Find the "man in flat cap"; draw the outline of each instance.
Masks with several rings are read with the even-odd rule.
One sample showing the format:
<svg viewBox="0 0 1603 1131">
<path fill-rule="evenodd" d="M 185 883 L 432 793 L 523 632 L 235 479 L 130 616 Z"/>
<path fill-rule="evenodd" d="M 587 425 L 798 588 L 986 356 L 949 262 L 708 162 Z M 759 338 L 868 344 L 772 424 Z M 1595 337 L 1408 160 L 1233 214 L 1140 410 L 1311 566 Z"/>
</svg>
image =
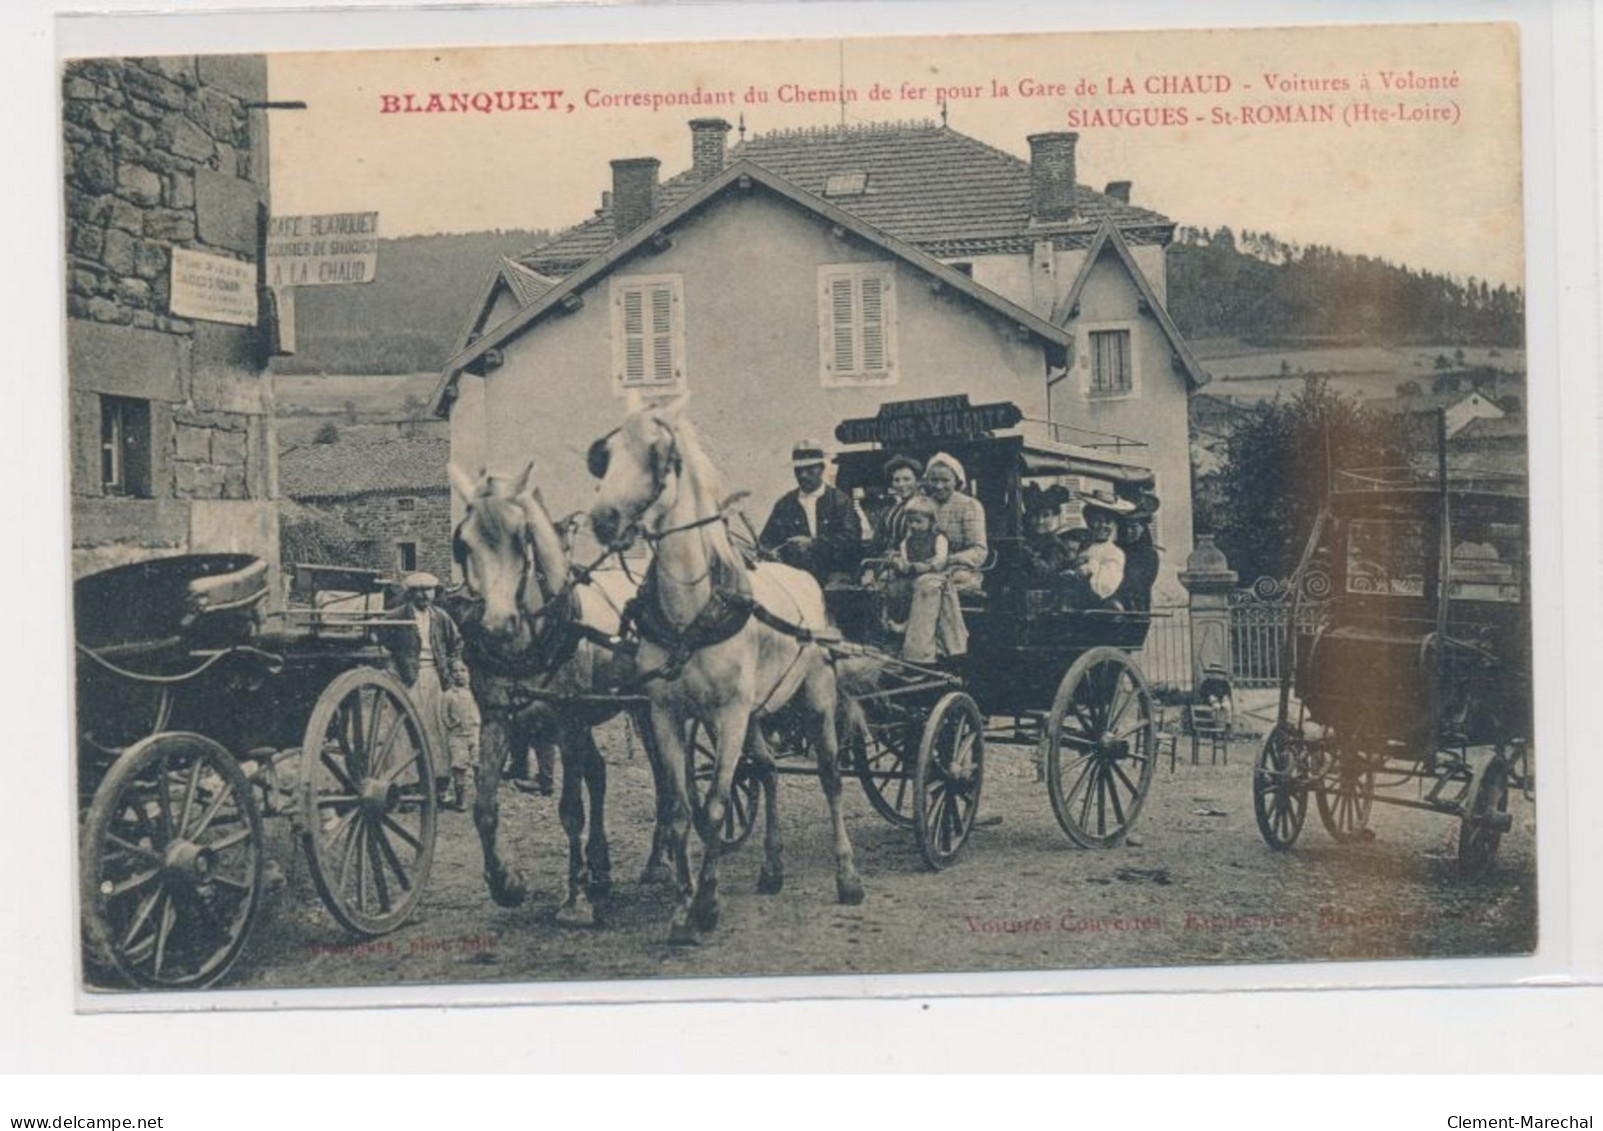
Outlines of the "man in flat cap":
<svg viewBox="0 0 1603 1131">
<path fill-rule="evenodd" d="M 797 487 L 777 501 L 759 538 L 760 545 L 786 563 L 809 571 L 823 584 L 835 576 L 855 570 L 861 558 L 864 533 L 852 500 L 842 491 L 824 482 L 826 452 L 821 444 L 804 439 L 793 446 L 791 464 Z"/>
<path fill-rule="evenodd" d="M 403 577 L 404 603 L 386 612 L 388 620 L 404 622 L 390 626 L 385 641 L 398 677 L 408 686 L 427 732 L 431 748 L 435 754 L 436 788 L 443 801 L 450 789 L 448 748 L 444 723 L 443 693 L 457 685 L 459 671 L 465 670 L 463 644 L 459 629 L 448 613 L 433 602 L 441 582 L 433 573 L 413 572 Z"/>
</svg>

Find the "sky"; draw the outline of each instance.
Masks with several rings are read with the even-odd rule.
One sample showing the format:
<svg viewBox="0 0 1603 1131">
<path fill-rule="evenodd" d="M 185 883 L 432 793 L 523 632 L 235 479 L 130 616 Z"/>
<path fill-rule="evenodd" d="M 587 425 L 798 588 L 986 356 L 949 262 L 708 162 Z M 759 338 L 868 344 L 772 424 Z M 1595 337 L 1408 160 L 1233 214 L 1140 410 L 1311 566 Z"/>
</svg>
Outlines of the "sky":
<svg viewBox="0 0 1603 1131">
<path fill-rule="evenodd" d="M 1079 134 L 1079 179 L 1097 189 L 1110 180 L 1133 180 L 1133 202 L 1163 212 L 1180 225 L 1256 230 L 1451 274 L 1517 285 L 1523 280 L 1518 29 L 1506 24 L 1440 24 L 1243 30 L 570 46 L 273 55 L 268 61 L 272 96 L 308 104 L 271 115 L 272 189 L 275 215 L 378 210 L 382 236 L 502 228 L 562 228 L 590 216 L 610 182 L 611 157 L 659 156 L 665 178 L 689 166 L 691 117 L 743 118 L 750 131 L 834 125 L 843 120 L 840 101 L 795 101 L 794 91 L 834 93 L 843 83 L 859 96 L 844 106 L 846 123 L 939 119 L 943 88 L 950 127 L 1025 158 L 1031 133 L 1075 128 Z M 699 91 L 732 96 L 734 105 L 627 105 L 618 98 Z M 405 112 L 455 93 L 492 108 L 499 91 L 502 101 L 536 109 Z M 747 99 L 751 87 L 768 93 L 767 102 Z M 870 98 L 876 83 L 890 97 Z"/>
</svg>

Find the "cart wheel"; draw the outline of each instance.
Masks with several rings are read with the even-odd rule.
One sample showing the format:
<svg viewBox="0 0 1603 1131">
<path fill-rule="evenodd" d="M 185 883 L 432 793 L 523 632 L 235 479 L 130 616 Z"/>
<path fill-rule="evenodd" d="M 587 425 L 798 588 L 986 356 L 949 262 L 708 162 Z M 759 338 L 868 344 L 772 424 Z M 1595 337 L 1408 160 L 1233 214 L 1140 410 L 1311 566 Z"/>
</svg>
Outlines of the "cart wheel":
<svg viewBox="0 0 1603 1131">
<path fill-rule="evenodd" d="M 1058 688 L 1047 724 L 1047 784 L 1053 810 L 1061 827 L 1071 840 L 1084 847 L 1111 847 L 1121 842 L 1135 822 L 1151 784 L 1156 752 L 1153 701 L 1142 673 L 1127 654 L 1114 648 L 1095 648 L 1084 654 L 1069 668 Z"/>
<path fill-rule="evenodd" d="M 954 691 L 941 696 L 925 724 L 918 751 L 914 779 L 913 798 L 915 835 L 920 852 L 932 869 L 941 870 L 957 860 L 975 823 L 983 782 L 984 756 L 983 717 L 974 699 L 966 693 Z"/>
<path fill-rule="evenodd" d="M 1465 880 L 1479 880 L 1490 872 L 1503 834 L 1508 828 L 1509 764 L 1502 755 L 1494 755 L 1477 774 L 1470 790 L 1470 804 L 1462 818 L 1459 833 L 1458 857 L 1460 873 Z"/>
<path fill-rule="evenodd" d="M 849 755 L 865 794 L 873 808 L 893 826 L 912 829 L 915 825 L 913 776 L 908 769 L 917 763 L 917 749 L 913 743 L 919 731 L 902 720 L 870 723 L 862 707 L 854 705 L 849 711 L 842 744 Z"/>
<path fill-rule="evenodd" d="M 1336 782 L 1333 788 L 1321 784 L 1316 791 L 1316 800 L 1321 820 L 1330 836 L 1339 843 L 1351 843 L 1364 838 L 1371 812 L 1375 785 L 1375 768 L 1369 760 L 1354 752 L 1343 751 L 1338 754 L 1335 768 Z"/>
<path fill-rule="evenodd" d="M 318 698 L 306 727 L 301 760 L 301 836 L 310 871 L 323 902 L 342 928 L 370 938 L 392 931 L 406 921 L 419 903 L 433 860 L 437 818 L 433 762 L 422 720 L 407 691 L 393 676 L 373 668 L 353 668 L 336 677 Z"/>
<path fill-rule="evenodd" d="M 168 732 L 152 735 L 128 747 L 96 790 L 83 833 L 82 900 L 89 955 L 138 988 L 205 988 L 225 976 L 243 949 L 260 902 L 263 848 L 262 822 L 248 782 L 232 754 L 213 740 L 191 733 Z"/>
<path fill-rule="evenodd" d="M 1254 808 L 1258 826 L 1264 840 L 1273 850 L 1289 849 L 1298 839 L 1306 817 L 1308 784 L 1298 763 L 1301 743 L 1298 737 L 1277 726 L 1271 733 L 1258 757 L 1253 778 Z"/>
<path fill-rule="evenodd" d="M 718 829 L 718 837 L 723 853 L 733 852 L 749 837 L 755 825 L 760 805 L 760 784 L 753 770 L 750 758 L 742 752 L 737 764 L 732 781 L 728 806 Z M 706 806 L 711 794 L 717 754 L 708 740 L 708 731 L 697 721 L 691 725 L 686 748 L 691 760 L 693 775 L 693 818 L 698 832 L 705 842 L 713 839 L 706 818 Z"/>
</svg>

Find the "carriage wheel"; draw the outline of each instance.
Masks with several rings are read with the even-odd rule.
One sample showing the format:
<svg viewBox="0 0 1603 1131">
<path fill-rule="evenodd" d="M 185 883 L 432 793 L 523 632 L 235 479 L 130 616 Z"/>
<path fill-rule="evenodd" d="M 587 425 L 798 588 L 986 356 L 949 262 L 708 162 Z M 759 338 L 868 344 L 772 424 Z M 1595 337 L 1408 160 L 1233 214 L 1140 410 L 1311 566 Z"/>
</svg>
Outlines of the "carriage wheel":
<svg viewBox="0 0 1603 1131">
<path fill-rule="evenodd" d="M 1047 784 L 1053 810 L 1061 827 L 1071 840 L 1084 847 L 1111 847 L 1123 840 L 1135 822 L 1151 784 L 1155 760 L 1155 719 L 1151 695 L 1141 672 L 1128 655 L 1114 648 L 1096 648 L 1083 655 L 1069 668 L 1059 686 L 1047 725 Z"/>
<path fill-rule="evenodd" d="M 983 718 L 974 699 L 965 693 L 954 691 L 941 696 L 925 725 L 919 746 L 913 784 L 914 829 L 919 850 L 932 869 L 940 870 L 954 862 L 961 852 L 975 822 L 983 781 L 984 757 Z"/>
<path fill-rule="evenodd" d="M 1290 848 L 1298 839 L 1306 817 L 1308 784 L 1298 763 L 1302 743 L 1295 735 L 1277 726 L 1271 733 L 1258 757 L 1253 778 L 1254 809 L 1261 836 L 1272 849 L 1281 850 Z"/>
<path fill-rule="evenodd" d="M 123 979 L 141 988 L 192 988 L 212 985 L 226 974 L 241 953 L 259 906 L 263 857 L 262 824 L 250 786 L 234 757 L 215 741 L 196 734 L 169 731 L 150 736 L 126 749 L 97 789 L 85 824 L 82 861 L 82 902 L 90 960 L 106 964 Z"/>
<path fill-rule="evenodd" d="M 742 751 L 732 780 L 728 806 L 717 830 L 717 837 L 724 853 L 734 852 L 748 838 L 755 826 L 760 805 L 760 785 L 749 756 Z M 692 722 L 686 747 L 691 762 L 693 817 L 698 833 L 705 843 L 714 839 L 706 818 L 706 806 L 711 796 L 716 759 L 716 752 L 709 740 L 707 729 L 699 722 Z"/>
<path fill-rule="evenodd" d="M 1503 834 L 1509 826 L 1507 814 L 1509 799 L 1509 764 L 1502 755 L 1494 755 L 1476 775 L 1470 791 L 1471 801 L 1462 818 L 1459 832 L 1458 855 L 1460 874 L 1466 880 L 1482 879 L 1491 869 Z"/>
<path fill-rule="evenodd" d="M 854 704 L 849 710 L 842 744 L 849 754 L 864 792 L 873 808 L 888 822 L 903 829 L 915 826 L 913 776 L 907 767 L 916 764 L 917 752 L 911 743 L 918 731 L 901 721 L 871 724 L 862 708 Z"/>
<path fill-rule="evenodd" d="M 1339 843 L 1351 843 L 1365 838 L 1372 807 L 1376 776 L 1374 765 L 1362 755 L 1352 751 L 1342 751 L 1337 755 L 1334 786 L 1320 785 L 1315 793 L 1321 820 L 1330 836 Z"/>
<path fill-rule="evenodd" d="M 437 818 L 433 762 L 421 716 L 404 687 L 393 676 L 373 668 L 354 668 L 336 677 L 317 699 L 306 728 L 301 761 L 301 838 L 319 895 L 335 919 L 350 932 L 371 938 L 392 931 L 406 921 L 418 904 L 432 864 Z"/>
</svg>

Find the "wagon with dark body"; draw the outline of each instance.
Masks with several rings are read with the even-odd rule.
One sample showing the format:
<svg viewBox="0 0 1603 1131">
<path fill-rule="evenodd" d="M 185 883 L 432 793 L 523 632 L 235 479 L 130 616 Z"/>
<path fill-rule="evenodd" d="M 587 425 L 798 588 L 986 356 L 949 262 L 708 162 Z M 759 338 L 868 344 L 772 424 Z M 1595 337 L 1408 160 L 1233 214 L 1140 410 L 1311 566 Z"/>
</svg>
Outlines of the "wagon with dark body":
<svg viewBox="0 0 1603 1131">
<path fill-rule="evenodd" d="M 1490 870 L 1502 835 L 1510 828 L 1509 790 L 1531 788 L 1530 612 L 1526 484 L 1524 476 L 1452 472 L 1442 463 L 1434 469 L 1395 469 L 1334 475 L 1329 500 L 1316 519 L 1292 586 L 1296 601 L 1310 591 L 1327 598 L 1316 627 L 1287 633 L 1277 722 L 1257 760 L 1253 798 L 1260 831 L 1271 848 L 1287 849 L 1298 840 L 1311 794 L 1326 830 L 1340 843 L 1369 839 L 1368 821 L 1375 802 L 1438 812 L 1459 819 L 1458 860 L 1463 874 L 1474 879 Z"/>
<path fill-rule="evenodd" d="M 431 865 L 436 824 L 432 741 L 407 691 L 387 670 L 381 580 L 368 570 L 308 571 L 311 606 L 267 615 L 267 564 L 242 554 L 172 556 L 84 576 L 75 584 L 81 899 L 86 962 L 99 976 L 146 989 L 210 986 L 226 975 L 246 944 L 264 889 L 264 818 L 288 817 L 324 904 L 342 927 L 359 936 L 376 936 L 400 926 L 416 908 Z"/>
<path fill-rule="evenodd" d="M 898 659 L 900 640 L 884 614 L 883 592 L 873 584 L 832 584 L 825 595 L 846 643 L 837 647 L 843 678 L 842 757 L 877 812 L 894 824 L 910 827 L 929 866 L 941 869 L 956 860 L 976 822 L 988 744 L 1020 745 L 1035 750 L 1057 821 L 1074 844 L 1104 848 L 1120 844 L 1135 823 L 1153 779 L 1157 722 L 1151 692 L 1134 655 L 1147 639 L 1150 612 L 1077 608 L 1068 588 L 1033 574 L 1024 554 L 1026 488 L 1060 486 L 1075 500 L 1095 494 L 1134 500 L 1153 491 L 1153 472 L 1110 452 L 1028 439 L 1008 431 L 1021 420 L 1014 405 L 968 405 L 966 396 L 886 404 L 875 419 L 843 422 L 835 434 L 844 443 L 873 444 L 835 455 L 836 485 L 872 509 L 885 493 L 885 462 L 896 451 L 925 460 L 939 450 L 957 457 L 969 472 L 969 490 L 986 508 L 990 554 L 981 591 L 960 594 L 969 636 L 969 654 L 957 664 L 928 667 Z M 755 822 L 758 794 L 755 777 L 743 762 L 722 833 L 729 844 L 742 841 Z M 805 742 L 782 712 L 763 725 L 770 747 L 795 750 Z M 701 778 L 710 773 L 710 754 L 697 750 Z"/>
</svg>

